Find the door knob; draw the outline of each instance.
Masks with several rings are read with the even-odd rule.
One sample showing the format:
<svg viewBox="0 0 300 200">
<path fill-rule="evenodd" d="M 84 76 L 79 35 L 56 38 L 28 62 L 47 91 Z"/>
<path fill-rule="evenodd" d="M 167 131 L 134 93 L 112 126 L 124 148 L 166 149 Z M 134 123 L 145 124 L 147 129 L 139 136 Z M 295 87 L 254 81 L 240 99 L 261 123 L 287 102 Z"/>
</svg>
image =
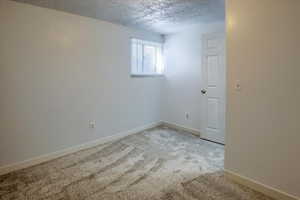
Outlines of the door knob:
<svg viewBox="0 0 300 200">
<path fill-rule="evenodd" d="M 204 89 L 202 90 L 201 91 L 202 94 L 206 94 L 208 92 Z"/>
</svg>

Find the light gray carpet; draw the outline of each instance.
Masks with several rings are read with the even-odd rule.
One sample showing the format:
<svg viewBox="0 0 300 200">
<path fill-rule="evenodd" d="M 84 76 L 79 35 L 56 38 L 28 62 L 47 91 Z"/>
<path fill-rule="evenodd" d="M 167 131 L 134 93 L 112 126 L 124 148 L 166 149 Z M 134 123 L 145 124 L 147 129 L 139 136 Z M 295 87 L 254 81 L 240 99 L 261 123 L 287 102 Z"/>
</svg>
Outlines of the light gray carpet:
<svg viewBox="0 0 300 200">
<path fill-rule="evenodd" d="M 90 200 L 180 200 L 255 200 L 271 200 L 261 194 L 228 181 L 223 176 L 224 146 L 201 140 L 195 136 L 166 128 L 160 127 L 116 141 L 85 150 L 42 164 L 33 167 L 8 174 L 0 177 L 0 200 L 7 200 Z"/>
</svg>

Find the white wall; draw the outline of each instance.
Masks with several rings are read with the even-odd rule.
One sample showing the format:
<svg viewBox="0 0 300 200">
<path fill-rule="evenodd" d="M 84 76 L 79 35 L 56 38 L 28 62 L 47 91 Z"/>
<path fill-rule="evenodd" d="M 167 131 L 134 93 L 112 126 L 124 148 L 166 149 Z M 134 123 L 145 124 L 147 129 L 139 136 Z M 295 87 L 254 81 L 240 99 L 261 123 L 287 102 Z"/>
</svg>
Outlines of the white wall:
<svg viewBox="0 0 300 200">
<path fill-rule="evenodd" d="M 228 90 L 226 154 L 225 159 L 225 168 L 234 172 L 290 194 L 300 197 L 300 161 L 299 157 L 300 151 L 300 130 L 299 126 L 300 78 L 299 32 L 300 6 L 298 0 L 227 0 L 228 25 L 227 50 Z M 242 87 L 241 92 L 234 91 L 235 80 L 240 80 Z"/>
<path fill-rule="evenodd" d="M 9 164 L 52 152 L 114 134 L 149 124 L 160 120 L 160 98 L 161 78 L 133 78 L 129 77 L 130 67 L 130 40 L 132 36 L 154 41 L 162 41 L 162 37 L 159 35 L 137 31 L 93 19 L 18 3 L 12 1 L 0 0 L 0 7 L 0 109 L 0 166 Z M 96 129 L 92 130 L 88 128 L 88 120 L 96 120 Z"/>
<path fill-rule="evenodd" d="M 204 126 L 201 117 L 202 107 L 202 101 L 205 100 L 201 94 L 201 89 L 203 89 L 201 77 L 202 49 L 202 34 L 219 32 L 220 33 L 225 33 L 225 22 L 218 22 L 214 23 L 194 25 L 194 26 L 187 27 L 185 31 L 175 34 L 167 36 L 165 40 L 165 48 L 164 48 L 166 60 L 166 73 L 165 71 L 166 78 L 164 82 L 163 90 L 162 119 L 165 121 L 201 131 Z M 187 120 L 185 116 L 189 112 L 189 120 Z"/>
</svg>

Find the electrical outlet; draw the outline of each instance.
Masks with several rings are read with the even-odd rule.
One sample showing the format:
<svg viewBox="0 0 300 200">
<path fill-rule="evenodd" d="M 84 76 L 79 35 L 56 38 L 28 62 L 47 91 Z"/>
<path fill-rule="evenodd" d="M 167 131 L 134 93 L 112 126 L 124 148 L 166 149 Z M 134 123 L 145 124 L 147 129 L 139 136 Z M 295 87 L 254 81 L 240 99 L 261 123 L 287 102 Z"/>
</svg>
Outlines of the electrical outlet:
<svg viewBox="0 0 300 200">
<path fill-rule="evenodd" d="M 187 114 L 186 112 L 185 116 L 186 120 L 189 120 L 190 117 L 188 112 Z"/>
<path fill-rule="evenodd" d="M 237 80 L 235 84 L 235 90 L 239 92 L 239 90 L 240 92 L 242 88 L 240 80 Z"/>
<path fill-rule="evenodd" d="M 89 128 L 94 129 L 96 125 L 96 121 L 92 120 L 93 121 L 89 121 Z"/>
</svg>

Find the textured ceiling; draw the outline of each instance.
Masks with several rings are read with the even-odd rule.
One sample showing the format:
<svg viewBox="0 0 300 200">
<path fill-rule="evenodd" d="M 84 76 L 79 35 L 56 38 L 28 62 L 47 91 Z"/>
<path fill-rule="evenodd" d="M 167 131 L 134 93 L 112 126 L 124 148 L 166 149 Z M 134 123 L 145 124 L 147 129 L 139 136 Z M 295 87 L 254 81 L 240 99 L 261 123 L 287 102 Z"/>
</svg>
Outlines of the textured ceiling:
<svg viewBox="0 0 300 200">
<path fill-rule="evenodd" d="M 131 27 L 139 28 L 163 34 L 173 33 L 179 30 L 184 26 L 192 24 L 210 22 L 221 20 L 225 19 L 225 0 L 13 0 L 15 1 L 28 3 L 39 6 L 60 10 L 80 15 L 99 19 Z"/>
</svg>

